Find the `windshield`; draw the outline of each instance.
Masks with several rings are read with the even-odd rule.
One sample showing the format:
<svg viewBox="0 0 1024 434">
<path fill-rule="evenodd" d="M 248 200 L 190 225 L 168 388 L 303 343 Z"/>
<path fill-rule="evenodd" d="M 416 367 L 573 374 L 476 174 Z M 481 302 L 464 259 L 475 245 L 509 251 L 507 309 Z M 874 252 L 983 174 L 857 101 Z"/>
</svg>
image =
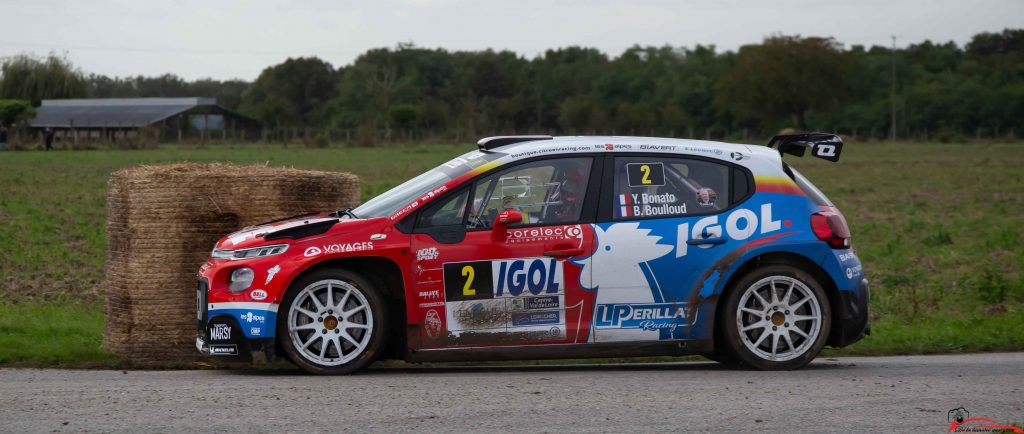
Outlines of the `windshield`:
<svg viewBox="0 0 1024 434">
<path fill-rule="evenodd" d="M 360 218 L 367 218 L 388 216 L 435 188 L 472 170 L 506 155 L 498 152 L 487 152 L 473 151 L 456 158 L 418 176 L 370 200 L 352 211 Z"/>
</svg>

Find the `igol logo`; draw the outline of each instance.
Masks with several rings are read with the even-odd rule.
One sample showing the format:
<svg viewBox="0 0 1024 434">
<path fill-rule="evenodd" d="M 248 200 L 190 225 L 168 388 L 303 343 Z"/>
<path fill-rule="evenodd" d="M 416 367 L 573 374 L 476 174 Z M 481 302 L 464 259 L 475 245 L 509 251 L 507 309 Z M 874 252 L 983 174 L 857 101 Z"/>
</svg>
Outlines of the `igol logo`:
<svg viewBox="0 0 1024 434">
<path fill-rule="evenodd" d="M 322 253 L 322 251 L 319 247 L 311 246 L 305 250 L 304 255 L 306 257 L 310 257 L 318 255 Z"/>
<path fill-rule="evenodd" d="M 765 234 L 780 230 L 785 222 L 772 219 L 772 204 L 763 204 L 760 208 L 760 217 L 752 210 L 741 208 L 733 211 L 726 217 L 724 231 L 719 219 L 719 215 L 705 217 L 697 221 L 691 228 L 690 223 L 684 223 L 677 226 L 678 235 L 676 253 L 677 258 L 686 256 L 688 252 L 688 240 L 695 239 L 725 237 L 729 239 L 742 241 L 748 239 L 756 233 Z M 700 245 L 699 248 L 707 248 L 711 245 Z"/>
</svg>

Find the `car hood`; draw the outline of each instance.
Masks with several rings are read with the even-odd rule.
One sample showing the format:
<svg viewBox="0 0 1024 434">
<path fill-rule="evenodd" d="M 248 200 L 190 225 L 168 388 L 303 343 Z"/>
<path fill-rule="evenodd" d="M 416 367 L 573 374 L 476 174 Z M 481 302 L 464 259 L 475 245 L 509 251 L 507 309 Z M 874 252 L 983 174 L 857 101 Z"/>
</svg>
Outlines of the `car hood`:
<svg viewBox="0 0 1024 434">
<path fill-rule="evenodd" d="M 324 213 L 300 216 L 284 219 L 263 224 L 244 228 L 221 238 L 216 245 L 216 249 L 231 250 L 243 249 L 271 244 L 292 243 L 298 240 L 289 237 L 268 241 L 264 239 L 265 235 L 288 229 L 298 228 L 309 225 L 322 225 L 328 228 L 325 231 L 301 237 L 305 238 L 330 234 L 337 234 L 354 231 L 376 223 L 377 219 L 361 219 L 341 218 Z M 332 227 L 330 222 L 336 222 Z"/>
</svg>

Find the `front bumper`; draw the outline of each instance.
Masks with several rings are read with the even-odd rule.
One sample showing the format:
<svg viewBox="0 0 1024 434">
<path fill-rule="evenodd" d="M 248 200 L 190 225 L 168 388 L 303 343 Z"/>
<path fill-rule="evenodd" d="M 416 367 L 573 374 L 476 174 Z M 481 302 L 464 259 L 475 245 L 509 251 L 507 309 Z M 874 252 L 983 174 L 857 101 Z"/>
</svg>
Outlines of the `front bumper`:
<svg viewBox="0 0 1024 434">
<path fill-rule="evenodd" d="M 839 348 L 847 346 L 860 340 L 870 333 L 870 328 L 868 311 L 869 293 L 869 281 L 863 277 L 859 282 L 857 291 L 839 291 L 840 296 L 835 314 L 839 320 L 836 324 L 839 326 L 833 331 L 830 341 L 830 345 Z"/>
<path fill-rule="evenodd" d="M 200 279 L 197 288 L 197 325 L 196 348 L 201 354 L 230 362 L 263 362 L 273 360 L 275 346 L 273 337 L 261 338 L 249 338 L 246 332 L 252 333 L 253 327 L 248 330 L 243 329 L 243 325 L 231 314 L 211 313 L 207 299 L 207 287 L 205 279 Z"/>
</svg>

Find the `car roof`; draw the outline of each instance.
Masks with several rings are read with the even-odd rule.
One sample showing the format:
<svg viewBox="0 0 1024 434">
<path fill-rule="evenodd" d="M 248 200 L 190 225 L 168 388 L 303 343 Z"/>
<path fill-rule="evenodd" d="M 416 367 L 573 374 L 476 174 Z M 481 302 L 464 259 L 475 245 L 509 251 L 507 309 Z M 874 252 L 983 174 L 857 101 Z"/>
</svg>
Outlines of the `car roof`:
<svg viewBox="0 0 1024 434">
<path fill-rule="evenodd" d="M 747 157 L 764 156 L 773 159 L 779 159 L 778 151 L 762 146 L 699 140 L 649 137 L 617 136 L 560 136 L 549 138 L 527 140 L 493 148 L 492 150 L 508 154 L 513 160 L 542 155 L 570 154 L 581 152 L 647 152 L 691 155 L 738 161 L 744 159 L 734 157 L 739 154 Z"/>
</svg>

